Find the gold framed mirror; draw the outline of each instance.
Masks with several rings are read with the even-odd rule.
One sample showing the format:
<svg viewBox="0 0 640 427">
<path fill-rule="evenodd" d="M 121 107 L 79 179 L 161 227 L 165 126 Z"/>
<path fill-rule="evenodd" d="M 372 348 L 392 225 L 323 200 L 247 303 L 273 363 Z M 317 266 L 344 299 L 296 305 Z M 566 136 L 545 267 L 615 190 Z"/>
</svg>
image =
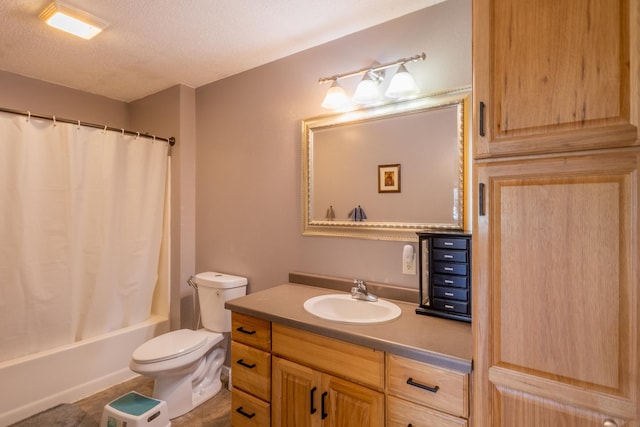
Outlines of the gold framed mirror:
<svg viewBox="0 0 640 427">
<path fill-rule="evenodd" d="M 427 229 L 464 230 L 467 193 L 466 184 L 468 110 L 470 87 L 464 87 L 408 100 L 345 113 L 310 118 L 302 121 L 302 193 L 303 235 L 349 237 L 382 240 L 417 241 L 416 232 Z"/>
</svg>

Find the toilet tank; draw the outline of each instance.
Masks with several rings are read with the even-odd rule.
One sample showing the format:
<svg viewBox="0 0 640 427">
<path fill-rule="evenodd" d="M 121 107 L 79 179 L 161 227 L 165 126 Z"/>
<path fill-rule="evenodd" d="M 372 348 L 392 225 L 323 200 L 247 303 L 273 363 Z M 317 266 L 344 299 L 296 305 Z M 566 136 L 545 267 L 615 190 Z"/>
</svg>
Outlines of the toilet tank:
<svg viewBox="0 0 640 427">
<path fill-rule="evenodd" d="M 194 279 L 197 286 L 201 317 L 202 321 L 202 326 L 208 330 L 216 332 L 229 332 L 231 329 L 231 312 L 223 307 L 226 301 L 246 295 L 247 278 L 222 273 L 212 272 L 198 273 Z"/>
</svg>

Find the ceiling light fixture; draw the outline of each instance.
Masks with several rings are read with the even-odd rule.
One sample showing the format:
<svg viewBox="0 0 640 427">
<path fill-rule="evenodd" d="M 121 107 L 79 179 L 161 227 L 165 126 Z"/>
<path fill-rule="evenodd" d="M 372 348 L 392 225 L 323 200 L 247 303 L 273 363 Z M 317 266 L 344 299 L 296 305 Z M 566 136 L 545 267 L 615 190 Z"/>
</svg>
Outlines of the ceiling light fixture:
<svg viewBox="0 0 640 427">
<path fill-rule="evenodd" d="M 391 98 L 402 98 L 414 95 L 419 91 L 418 87 L 414 79 L 404 65 L 406 64 L 426 59 L 426 53 L 421 54 L 380 65 L 374 66 L 351 72 L 320 78 L 318 83 L 324 83 L 329 81 L 333 82 L 322 104 L 323 108 L 343 110 L 347 109 L 351 107 L 343 88 L 339 85 L 338 80 L 358 75 L 364 75 L 362 79 L 359 83 L 352 98 L 354 103 L 364 105 L 372 104 L 380 100 L 379 86 L 383 81 L 385 77 L 384 70 L 399 65 L 397 72 L 392 78 L 387 90 L 384 95 Z M 329 100 L 339 96 L 341 100 L 340 102 L 330 102 Z"/>
<path fill-rule="evenodd" d="M 91 39 L 106 28 L 107 24 L 87 13 L 78 9 L 69 6 L 58 1 L 54 1 L 42 11 L 39 17 L 49 25 L 53 27 L 77 36 L 87 40 Z"/>
</svg>

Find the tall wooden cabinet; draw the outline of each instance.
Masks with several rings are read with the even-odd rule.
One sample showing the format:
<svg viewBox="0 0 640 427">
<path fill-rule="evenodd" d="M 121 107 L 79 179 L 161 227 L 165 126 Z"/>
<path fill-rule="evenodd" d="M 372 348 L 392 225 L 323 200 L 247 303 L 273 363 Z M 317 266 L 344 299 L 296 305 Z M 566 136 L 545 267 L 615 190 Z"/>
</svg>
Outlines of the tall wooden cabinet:
<svg viewBox="0 0 640 427">
<path fill-rule="evenodd" d="M 471 425 L 480 427 L 599 426 L 640 427 L 640 253 L 639 249 L 640 151 L 638 145 L 639 97 L 639 1 L 628 0 L 473 0 L 474 26 L 474 189 L 476 200 L 473 236 L 473 325 L 475 344 Z"/>
</svg>

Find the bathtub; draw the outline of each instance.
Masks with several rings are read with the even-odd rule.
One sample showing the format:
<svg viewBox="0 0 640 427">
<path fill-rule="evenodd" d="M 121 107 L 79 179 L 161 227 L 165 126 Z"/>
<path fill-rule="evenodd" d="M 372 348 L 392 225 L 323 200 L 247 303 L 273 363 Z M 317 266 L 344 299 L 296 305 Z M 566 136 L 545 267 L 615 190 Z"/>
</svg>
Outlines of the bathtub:
<svg viewBox="0 0 640 427">
<path fill-rule="evenodd" d="M 145 322 L 103 335 L 47 351 L 15 359 L 0 363 L 0 426 L 5 426 L 62 403 L 70 403 L 136 376 L 128 367 L 131 356 L 135 348 L 147 340 L 169 330 L 169 322 L 166 317 L 152 316 Z"/>
</svg>

